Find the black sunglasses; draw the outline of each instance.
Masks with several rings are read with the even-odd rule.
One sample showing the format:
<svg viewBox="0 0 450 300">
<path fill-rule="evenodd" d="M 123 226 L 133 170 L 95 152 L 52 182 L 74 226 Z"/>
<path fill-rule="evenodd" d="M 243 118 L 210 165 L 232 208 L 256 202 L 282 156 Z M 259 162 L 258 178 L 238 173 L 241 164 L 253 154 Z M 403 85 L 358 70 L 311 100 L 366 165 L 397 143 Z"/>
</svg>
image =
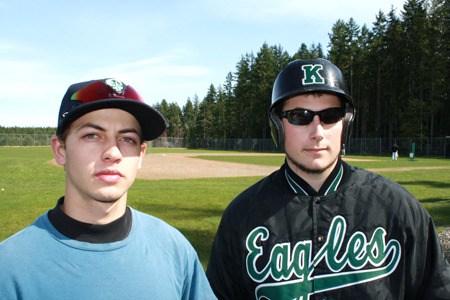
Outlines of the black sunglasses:
<svg viewBox="0 0 450 300">
<path fill-rule="evenodd" d="M 322 123 L 327 124 L 331 124 L 336 123 L 342 119 L 345 115 L 345 109 L 340 107 L 329 108 L 321 111 L 313 111 L 306 109 L 301 108 L 297 108 L 292 110 L 288 110 L 281 113 L 281 118 L 286 118 L 290 124 L 297 125 L 306 125 L 312 122 L 314 118 L 314 116 L 318 115 Z"/>
</svg>

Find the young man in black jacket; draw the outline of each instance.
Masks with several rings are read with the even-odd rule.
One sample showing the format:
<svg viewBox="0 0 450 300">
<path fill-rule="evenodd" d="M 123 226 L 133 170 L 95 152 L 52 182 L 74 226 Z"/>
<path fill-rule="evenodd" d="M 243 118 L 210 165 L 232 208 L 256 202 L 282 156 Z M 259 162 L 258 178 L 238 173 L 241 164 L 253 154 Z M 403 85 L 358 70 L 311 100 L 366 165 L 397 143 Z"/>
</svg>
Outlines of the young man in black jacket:
<svg viewBox="0 0 450 300">
<path fill-rule="evenodd" d="M 450 268 L 443 255 L 431 217 L 413 195 L 396 183 L 373 173 L 349 165 L 340 158 L 341 150 L 347 139 L 354 112 L 352 100 L 345 90 L 343 76 L 337 67 L 326 59 L 294 60 L 279 74 L 274 84 L 269 117 L 275 142 L 284 148 L 286 159 L 280 169 L 252 186 L 236 197 L 225 211 L 213 244 L 207 274 L 216 296 L 221 299 L 450 299 Z"/>
</svg>

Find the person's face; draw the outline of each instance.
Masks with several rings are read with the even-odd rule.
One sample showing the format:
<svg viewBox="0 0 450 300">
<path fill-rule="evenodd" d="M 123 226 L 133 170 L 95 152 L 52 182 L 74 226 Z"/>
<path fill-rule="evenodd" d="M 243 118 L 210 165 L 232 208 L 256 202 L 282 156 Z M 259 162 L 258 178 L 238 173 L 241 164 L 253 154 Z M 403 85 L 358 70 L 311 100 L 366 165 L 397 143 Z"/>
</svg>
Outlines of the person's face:
<svg viewBox="0 0 450 300">
<path fill-rule="evenodd" d="M 122 199 L 126 200 L 127 191 L 134 181 L 146 150 L 146 144 L 141 142 L 141 129 L 139 123 L 131 114 L 119 109 L 101 109 L 86 114 L 73 122 L 67 130 L 70 130 L 64 143 L 56 139 L 52 141 L 56 161 L 66 167 L 66 198 L 74 198 L 87 201 L 114 202 Z"/>
<path fill-rule="evenodd" d="M 328 177 L 336 164 L 340 152 L 341 144 L 341 136 L 343 128 L 343 120 L 333 124 L 322 124 L 317 114 L 311 123 L 306 125 L 296 125 L 290 124 L 286 118 L 282 118 L 285 140 L 284 144 L 287 162 L 294 171 L 301 176 L 307 176 L 313 174 L 323 174 Z M 284 102 L 283 111 L 299 108 L 307 109 L 313 111 L 319 111 L 334 107 L 341 107 L 341 101 L 337 96 L 330 94 L 306 94 L 296 96 Z"/>
</svg>

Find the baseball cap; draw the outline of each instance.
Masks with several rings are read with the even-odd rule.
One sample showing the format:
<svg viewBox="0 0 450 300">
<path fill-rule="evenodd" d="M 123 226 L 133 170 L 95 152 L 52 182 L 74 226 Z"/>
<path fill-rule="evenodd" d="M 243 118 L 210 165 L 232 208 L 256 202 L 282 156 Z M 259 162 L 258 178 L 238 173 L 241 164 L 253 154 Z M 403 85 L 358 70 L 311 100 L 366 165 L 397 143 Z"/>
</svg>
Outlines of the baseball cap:
<svg viewBox="0 0 450 300">
<path fill-rule="evenodd" d="M 110 78 L 94 80 L 72 84 L 66 92 L 62 100 L 59 112 L 58 120 L 57 135 L 62 134 L 72 122 L 85 114 L 96 110 L 110 108 L 117 108 L 126 111 L 135 117 L 141 126 L 143 140 L 149 141 L 155 139 L 161 135 L 168 125 L 166 120 L 160 112 L 145 103 L 141 96 L 137 92 L 134 88 L 118 80 Z"/>
</svg>

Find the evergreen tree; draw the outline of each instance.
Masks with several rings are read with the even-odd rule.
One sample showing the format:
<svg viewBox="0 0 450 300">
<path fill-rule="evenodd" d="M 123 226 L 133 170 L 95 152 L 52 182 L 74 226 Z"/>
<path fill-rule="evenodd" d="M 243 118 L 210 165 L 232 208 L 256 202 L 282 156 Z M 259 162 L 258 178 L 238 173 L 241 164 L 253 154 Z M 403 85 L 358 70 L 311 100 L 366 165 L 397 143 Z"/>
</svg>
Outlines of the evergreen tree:
<svg viewBox="0 0 450 300">
<path fill-rule="evenodd" d="M 413 135 L 417 132 L 419 137 L 425 137 L 427 130 L 427 123 L 430 113 L 429 106 L 425 104 L 429 101 L 429 92 L 428 87 L 430 79 L 427 73 L 427 68 L 425 62 L 429 59 L 428 44 L 429 22 L 427 18 L 427 14 L 424 1 L 418 0 L 408 0 L 404 6 L 403 17 L 403 25 L 405 57 L 405 64 L 407 79 L 407 102 L 408 110 L 403 110 L 403 114 L 401 128 L 403 134 Z M 408 112 L 414 114 L 414 118 L 408 114 Z"/>
<path fill-rule="evenodd" d="M 250 130 L 248 138 L 266 138 L 268 132 L 267 128 L 268 128 L 267 112 L 271 103 L 271 95 L 273 83 L 278 72 L 276 59 L 274 49 L 269 47 L 265 42 L 257 54 L 255 60 L 252 70 L 252 85 L 253 93 L 248 104 L 250 108 L 250 113 L 247 115 L 253 117 L 246 118 L 250 123 Z"/>
<path fill-rule="evenodd" d="M 406 94 L 405 90 L 406 82 L 406 78 L 403 67 L 403 61 L 405 60 L 403 35 L 401 21 L 396 14 L 395 10 L 392 8 L 387 17 L 386 46 L 386 54 L 384 57 L 385 72 L 382 76 L 385 83 L 383 91 L 383 102 L 381 107 L 384 112 L 383 125 L 380 136 L 392 138 L 400 136 L 399 130 L 400 118 L 400 110 L 404 107 L 403 103 Z"/>
<path fill-rule="evenodd" d="M 195 110 L 194 105 L 190 99 L 189 97 L 182 109 L 182 120 L 184 135 L 187 141 L 187 143 L 190 143 L 192 138 L 193 130 L 195 127 L 196 117 L 197 113 Z"/>
<path fill-rule="evenodd" d="M 428 62 L 428 70 L 430 77 L 430 95 L 428 105 L 430 109 L 430 122 L 429 136 L 432 137 L 436 135 L 447 135 L 450 127 L 450 119 L 448 115 L 450 104 L 448 96 L 450 91 L 450 63 L 449 59 L 450 39 L 450 1 L 442 0 L 432 0 L 430 10 L 430 21 L 429 44 L 430 58 Z"/>
<path fill-rule="evenodd" d="M 316 45 L 315 43 L 312 44 L 310 48 L 308 48 L 306 44 L 302 43 L 298 51 L 294 54 L 292 58 L 293 60 L 298 59 L 307 59 L 324 58 L 325 56 L 323 52 L 322 46 L 320 43 Z"/>
<path fill-rule="evenodd" d="M 235 129 L 237 134 L 236 138 L 248 138 L 250 135 L 250 120 L 253 119 L 249 103 L 253 97 L 252 75 L 252 71 L 251 69 L 254 61 L 254 57 L 252 53 L 242 56 L 237 65 L 237 70 L 235 75 L 236 79 L 236 84 L 234 89 L 235 103 L 235 109 L 239 114 L 237 122 L 237 126 Z"/>
<path fill-rule="evenodd" d="M 368 123 L 373 125 L 373 128 L 368 127 L 368 132 L 372 132 L 373 136 L 380 136 L 382 129 L 382 122 L 384 114 L 384 110 L 382 110 L 382 103 L 385 98 L 386 88 L 385 84 L 386 74 L 386 58 L 388 54 L 387 51 L 387 19 L 385 15 L 381 10 L 376 16 L 376 20 L 373 24 L 372 32 L 371 32 L 367 59 L 368 71 L 367 77 L 372 79 L 372 81 L 369 85 L 371 90 L 372 97 L 370 97 L 369 102 L 366 109 L 375 113 L 375 117 Z"/>
<path fill-rule="evenodd" d="M 194 113 L 193 123 L 191 127 L 190 127 L 188 139 L 189 143 L 193 148 L 197 148 L 202 146 L 201 143 L 202 136 L 203 132 L 203 128 L 201 126 L 199 118 L 200 118 L 200 103 L 199 99 L 197 95 L 195 95 L 193 105 L 193 115 Z"/>
<path fill-rule="evenodd" d="M 215 121 L 214 119 L 216 107 L 215 108 L 216 96 L 216 91 L 214 85 L 211 84 L 207 93 L 204 99 L 199 105 L 199 112 L 197 118 L 197 125 L 199 130 L 199 138 L 206 140 L 207 139 L 211 139 L 215 138 L 215 127 L 214 125 Z"/>
<path fill-rule="evenodd" d="M 167 112 L 166 118 L 169 120 L 170 124 L 169 128 L 167 130 L 167 136 L 171 137 L 180 138 L 184 137 L 184 135 L 182 117 L 181 109 L 177 103 L 170 103 Z"/>
<path fill-rule="evenodd" d="M 310 51 L 305 43 L 301 43 L 300 47 L 297 52 L 292 56 L 293 60 L 300 59 L 305 59 L 316 58 Z"/>
<path fill-rule="evenodd" d="M 224 105 L 225 121 L 224 119 L 225 125 L 225 136 L 228 138 L 237 138 L 239 135 L 238 125 L 238 121 L 241 115 L 237 105 L 236 98 L 234 95 L 234 88 L 233 83 L 234 79 L 232 74 L 230 71 L 226 77 L 226 79 L 223 88 Z"/>
<path fill-rule="evenodd" d="M 222 140 L 227 138 L 227 133 L 226 110 L 226 94 L 221 86 L 220 85 L 217 89 L 216 94 L 216 98 L 214 114 L 214 122 L 215 128 L 214 137 L 218 139 L 222 139 Z"/>
<path fill-rule="evenodd" d="M 361 113 L 360 117 L 359 115 L 360 125 L 358 129 L 360 137 L 365 138 L 369 135 L 368 130 L 369 130 L 368 126 L 373 122 L 373 114 L 370 108 L 370 103 L 372 99 L 372 92 L 371 87 L 373 79 L 371 72 L 372 72 L 367 63 L 368 61 L 371 33 L 366 25 L 363 25 L 356 41 L 353 46 L 352 52 L 354 53 L 353 57 L 352 76 L 351 80 L 352 82 L 352 89 L 351 93 L 354 99 L 357 99 L 357 103 L 359 103 L 359 110 Z"/>
<path fill-rule="evenodd" d="M 156 103 L 153 107 L 159 111 L 165 118 L 168 124 L 168 128 L 170 128 L 171 124 L 170 119 L 168 119 L 169 111 L 169 105 L 167 101 L 167 100 L 164 99 L 160 102 L 162 103 Z M 168 129 L 166 129 L 166 131 L 161 135 L 166 137 L 171 135 L 168 135 Z"/>
<path fill-rule="evenodd" d="M 354 64 L 357 54 L 358 41 L 359 31 L 359 27 L 352 17 L 347 23 L 341 20 L 339 20 L 333 25 L 331 34 L 329 34 L 330 40 L 329 49 L 330 47 L 329 55 L 329 59 L 340 68 L 346 81 L 348 92 L 352 97 L 354 84 L 353 80 Z M 357 113 L 354 122 L 354 137 L 360 137 L 360 121 L 361 117 Z M 359 103 L 357 98 L 353 97 L 353 102 L 357 111 L 361 110 Z"/>
</svg>

